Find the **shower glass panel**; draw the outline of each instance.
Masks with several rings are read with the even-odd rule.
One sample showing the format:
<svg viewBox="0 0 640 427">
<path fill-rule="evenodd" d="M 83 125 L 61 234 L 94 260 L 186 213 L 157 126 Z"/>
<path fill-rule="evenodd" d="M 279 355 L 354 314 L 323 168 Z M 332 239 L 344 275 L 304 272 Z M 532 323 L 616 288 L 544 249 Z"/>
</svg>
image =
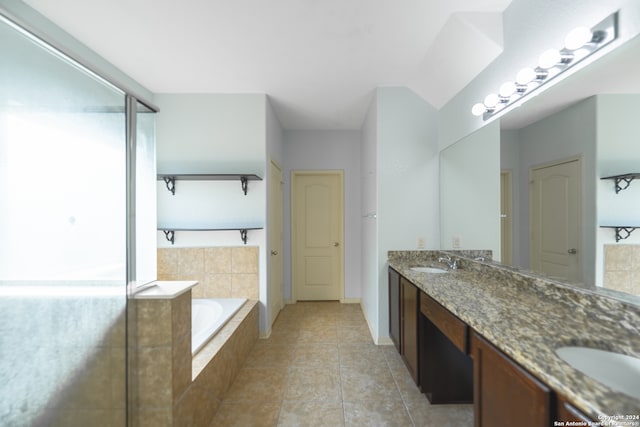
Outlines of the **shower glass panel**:
<svg viewBox="0 0 640 427">
<path fill-rule="evenodd" d="M 126 425 L 126 257 L 126 129 L 124 93 L 55 52 L 6 21 L 0 19 L 0 220 L 0 420 L 0 424 L 9 426 L 36 425 L 73 426 Z"/>
<path fill-rule="evenodd" d="M 155 119 L 155 113 L 143 104 L 138 102 L 136 108 L 137 112 L 136 119 L 136 286 L 142 286 L 157 279 L 157 220 L 156 197 L 157 189 L 156 178 Z"/>
</svg>

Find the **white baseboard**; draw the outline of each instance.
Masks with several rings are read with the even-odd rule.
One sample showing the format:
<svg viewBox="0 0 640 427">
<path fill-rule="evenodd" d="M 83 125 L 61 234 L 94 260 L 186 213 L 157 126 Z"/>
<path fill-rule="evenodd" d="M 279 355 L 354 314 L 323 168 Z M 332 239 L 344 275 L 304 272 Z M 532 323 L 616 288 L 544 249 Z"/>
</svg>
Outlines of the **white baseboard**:
<svg viewBox="0 0 640 427">
<path fill-rule="evenodd" d="M 346 299 L 341 299 L 340 302 L 344 304 L 361 304 L 361 299 L 357 298 L 344 298 Z"/>
<path fill-rule="evenodd" d="M 376 345 L 394 345 L 393 341 L 388 337 L 384 336 L 386 337 L 378 337 L 378 340 L 376 341 Z"/>
</svg>

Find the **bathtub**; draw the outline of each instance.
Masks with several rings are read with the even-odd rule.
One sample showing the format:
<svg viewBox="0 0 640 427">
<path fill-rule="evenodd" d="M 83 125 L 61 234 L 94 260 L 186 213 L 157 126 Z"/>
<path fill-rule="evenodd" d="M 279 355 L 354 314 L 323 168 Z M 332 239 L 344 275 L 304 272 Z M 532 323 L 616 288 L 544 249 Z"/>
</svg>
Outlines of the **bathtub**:
<svg viewBox="0 0 640 427">
<path fill-rule="evenodd" d="M 243 298 L 230 298 L 226 299 L 192 299 L 192 354 L 196 353 L 213 337 L 242 306 L 247 300 Z"/>
</svg>

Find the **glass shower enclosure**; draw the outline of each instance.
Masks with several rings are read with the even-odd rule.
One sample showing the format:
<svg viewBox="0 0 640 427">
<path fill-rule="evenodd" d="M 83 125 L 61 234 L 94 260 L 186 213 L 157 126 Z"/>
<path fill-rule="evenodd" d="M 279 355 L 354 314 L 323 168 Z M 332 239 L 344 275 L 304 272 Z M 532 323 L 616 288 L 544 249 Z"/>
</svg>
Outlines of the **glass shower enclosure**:
<svg viewBox="0 0 640 427">
<path fill-rule="evenodd" d="M 156 280 L 155 162 L 155 118 L 152 110 L 121 90 L 49 46 L 0 15 L 0 241 L 0 424 L 7 426 L 39 425 L 70 426 L 127 425 L 127 407 L 135 402 L 135 388 L 127 379 L 127 346 L 135 345 L 135 325 L 127 321 L 127 297 L 137 285 Z"/>
</svg>

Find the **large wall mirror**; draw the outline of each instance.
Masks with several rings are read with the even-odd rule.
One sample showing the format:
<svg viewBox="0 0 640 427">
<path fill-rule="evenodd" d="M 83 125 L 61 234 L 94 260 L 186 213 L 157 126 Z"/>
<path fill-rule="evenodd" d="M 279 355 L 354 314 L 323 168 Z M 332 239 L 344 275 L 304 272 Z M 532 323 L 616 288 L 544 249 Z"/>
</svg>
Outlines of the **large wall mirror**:
<svg viewBox="0 0 640 427">
<path fill-rule="evenodd" d="M 616 192 L 614 180 L 602 177 L 640 172 L 640 37 L 636 37 L 517 108 L 441 152 L 441 248 L 446 249 L 492 249 L 496 261 L 636 303 L 640 302 L 640 228 L 629 234 L 623 230 L 616 236 L 616 229 L 602 226 L 640 226 L 640 179 L 631 182 L 626 189 Z"/>
</svg>

